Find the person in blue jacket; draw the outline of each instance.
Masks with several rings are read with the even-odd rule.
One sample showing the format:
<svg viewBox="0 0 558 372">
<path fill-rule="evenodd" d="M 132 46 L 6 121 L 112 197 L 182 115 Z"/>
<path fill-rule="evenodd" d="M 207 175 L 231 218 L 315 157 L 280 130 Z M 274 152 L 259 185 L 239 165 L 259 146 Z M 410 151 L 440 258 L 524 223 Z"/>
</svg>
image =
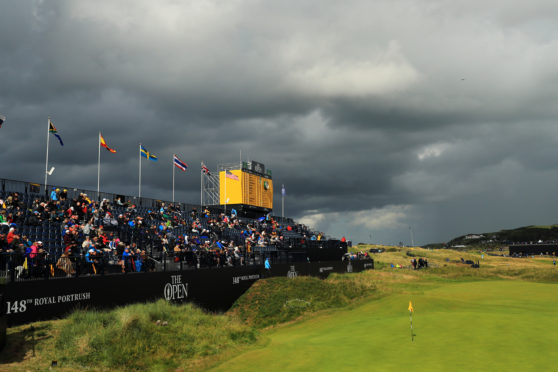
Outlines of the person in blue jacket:
<svg viewBox="0 0 558 372">
<path fill-rule="evenodd" d="M 53 188 L 51 192 L 50 197 L 52 201 L 58 201 L 58 192 L 61 190 Z"/>
<path fill-rule="evenodd" d="M 130 248 L 127 246 L 123 252 L 122 255 L 122 259 L 124 266 L 125 272 L 127 272 L 131 271 L 131 263 L 132 257 L 130 253 Z"/>
<path fill-rule="evenodd" d="M 96 270 L 94 267 L 94 257 L 96 253 L 95 249 L 92 247 L 90 247 L 85 255 L 85 259 L 87 266 L 88 269 L 88 273 L 92 275 L 95 274 Z"/>
<path fill-rule="evenodd" d="M 270 275 L 271 264 L 270 263 L 269 257 L 266 257 L 264 264 L 266 277 L 269 277 Z"/>
</svg>

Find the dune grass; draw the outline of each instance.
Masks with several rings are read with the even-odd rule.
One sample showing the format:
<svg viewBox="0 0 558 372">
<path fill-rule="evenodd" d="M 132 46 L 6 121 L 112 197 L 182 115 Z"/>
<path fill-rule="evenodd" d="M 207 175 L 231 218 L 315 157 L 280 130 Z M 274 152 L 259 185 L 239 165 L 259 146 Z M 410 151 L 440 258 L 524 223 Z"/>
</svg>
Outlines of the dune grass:
<svg viewBox="0 0 558 372">
<path fill-rule="evenodd" d="M 65 320 L 36 323 L 36 356 L 32 357 L 29 345 L 31 340 L 30 326 L 26 326 L 10 329 L 7 349 L 2 352 L 0 369 L 15 371 L 39 370 L 48 369 L 52 360 L 56 360 L 60 371 L 92 370 L 115 371 L 135 371 L 139 370 L 166 371 L 182 367 L 190 368 L 203 366 L 207 357 L 217 355 L 224 351 L 256 342 L 258 338 L 258 331 L 228 316 L 208 314 L 191 305 L 172 305 L 163 300 L 153 303 L 132 305 L 108 311 L 81 310 L 75 312 Z M 25 344 L 23 356 L 20 351 Z"/>
<path fill-rule="evenodd" d="M 254 283 L 251 289 L 237 301 L 230 311 L 246 323 L 261 328 L 290 321 L 297 318 L 305 313 L 331 308 L 346 306 L 354 300 L 369 294 L 373 291 L 375 286 L 371 281 L 358 281 L 359 276 L 351 275 L 333 275 L 325 281 L 314 277 L 299 277 L 292 279 L 284 277 L 271 278 Z"/>
</svg>

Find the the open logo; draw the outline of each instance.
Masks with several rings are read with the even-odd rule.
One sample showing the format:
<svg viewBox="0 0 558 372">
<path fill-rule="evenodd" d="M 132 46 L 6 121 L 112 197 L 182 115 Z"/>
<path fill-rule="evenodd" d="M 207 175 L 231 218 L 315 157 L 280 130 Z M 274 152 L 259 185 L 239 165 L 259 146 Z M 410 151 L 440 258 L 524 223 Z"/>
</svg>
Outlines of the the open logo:
<svg viewBox="0 0 558 372">
<path fill-rule="evenodd" d="M 188 283 L 182 283 L 182 275 L 171 275 L 171 282 L 166 284 L 164 288 L 164 298 L 168 301 L 177 301 L 179 302 L 185 300 L 188 296 Z"/>
</svg>

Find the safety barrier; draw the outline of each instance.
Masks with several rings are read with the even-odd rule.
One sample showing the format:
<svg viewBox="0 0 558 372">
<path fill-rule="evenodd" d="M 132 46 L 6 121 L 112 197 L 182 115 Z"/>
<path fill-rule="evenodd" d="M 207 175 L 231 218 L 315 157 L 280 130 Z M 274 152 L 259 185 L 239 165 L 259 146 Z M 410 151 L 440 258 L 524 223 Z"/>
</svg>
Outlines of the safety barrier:
<svg viewBox="0 0 558 372">
<path fill-rule="evenodd" d="M 4 296 L 5 302 L 3 308 L 8 326 L 23 324 L 30 322 L 61 317 L 76 308 L 111 308 L 133 303 L 152 301 L 163 298 L 173 302 L 192 302 L 205 309 L 212 311 L 226 311 L 253 283 L 261 278 L 273 276 L 283 276 L 291 278 L 307 275 L 325 278 L 331 273 L 360 272 L 374 267 L 374 260 L 353 260 L 351 261 L 330 261 L 306 263 L 279 264 L 273 265 L 267 270 L 261 265 L 176 271 L 120 274 L 99 276 L 86 276 L 75 278 L 58 278 L 46 280 L 23 281 L 8 283 L 4 286 Z"/>
</svg>

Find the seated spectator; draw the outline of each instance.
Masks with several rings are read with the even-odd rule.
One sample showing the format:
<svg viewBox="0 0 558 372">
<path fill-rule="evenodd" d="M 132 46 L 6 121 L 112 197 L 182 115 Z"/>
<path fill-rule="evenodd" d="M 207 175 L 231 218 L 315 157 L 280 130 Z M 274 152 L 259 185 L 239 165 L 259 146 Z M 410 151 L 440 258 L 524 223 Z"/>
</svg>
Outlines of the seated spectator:
<svg viewBox="0 0 558 372">
<path fill-rule="evenodd" d="M 7 252 L 9 248 L 7 241 L 6 236 L 5 234 L 0 233 L 0 252 Z"/>
<path fill-rule="evenodd" d="M 34 211 L 29 217 L 27 221 L 27 224 L 31 226 L 36 226 L 40 224 L 40 215 L 38 211 Z"/>
<path fill-rule="evenodd" d="M 0 212 L 0 225 L 9 225 L 9 223 L 7 221 L 6 215 L 6 211 L 5 209 L 1 209 Z"/>
<path fill-rule="evenodd" d="M 9 231 L 6 238 L 8 245 L 16 244 L 19 242 L 20 236 L 16 234 L 16 232 L 15 227 L 10 227 Z"/>
</svg>

